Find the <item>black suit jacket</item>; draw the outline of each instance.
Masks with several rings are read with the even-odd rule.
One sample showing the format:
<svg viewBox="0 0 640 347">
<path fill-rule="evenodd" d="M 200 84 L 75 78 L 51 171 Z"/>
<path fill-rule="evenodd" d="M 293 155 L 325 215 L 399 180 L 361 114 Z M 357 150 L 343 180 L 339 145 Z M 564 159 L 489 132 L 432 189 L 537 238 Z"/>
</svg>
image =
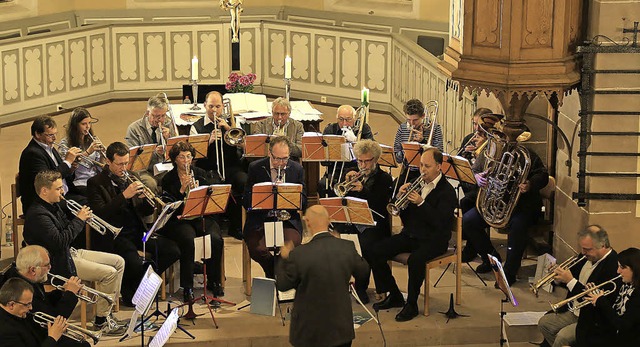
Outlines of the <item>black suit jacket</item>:
<svg viewBox="0 0 640 347">
<path fill-rule="evenodd" d="M 252 206 L 252 188 L 254 184 L 264 182 L 271 182 L 270 171 L 270 158 L 268 157 L 253 162 L 249 165 L 248 174 L 248 178 L 243 197 L 243 205 L 247 211 L 247 215 L 244 230 L 251 232 L 260 229 L 265 221 L 270 220 L 267 216 L 269 211 L 265 210 L 251 210 Z M 297 162 L 289 160 L 285 170 L 285 183 L 295 183 L 303 185 L 302 200 L 302 205 L 303 211 L 306 207 L 306 193 L 304 185 L 304 172 L 302 166 Z M 291 219 L 289 221 L 295 229 L 302 233 L 302 225 L 300 216 L 297 210 L 290 210 Z"/>
<path fill-rule="evenodd" d="M 181 184 L 176 167 L 165 174 L 162 179 L 163 199 L 168 202 L 183 201 L 187 195 L 180 192 Z M 192 167 L 194 177 L 198 182 L 200 186 L 202 186 L 221 183 L 217 178 L 212 177 L 211 171 L 207 171 L 198 167 Z M 182 214 L 184 209 L 184 203 L 174 212 L 170 220 L 176 220 L 178 216 Z"/>
<path fill-rule="evenodd" d="M 341 164 L 339 162 L 337 167 L 334 179 L 341 181 L 348 170 L 349 169 L 357 169 L 357 163 L 354 159 L 353 161 L 344 163 L 343 176 L 341 177 L 337 177 L 340 173 Z M 343 133 L 341 128 L 338 123 L 329 123 L 323 131 L 323 135 L 342 135 Z M 363 126 L 363 129 L 361 139 L 369 139 L 374 140 L 373 134 L 369 125 L 365 123 Z M 333 166 L 337 164 L 334 162 L 321 162 L 321 166 L 326 166 L 330 175 L 333 170 Z M 357 136 L 359 129 L 353 129 L 355 135 Z"/>
<path fill-rule="evenodd" d="M 59 204 L 49 204 L 37 196 L 25 216 L 24 235 L 24 239 L 27 244 L 32 245 L 39 245 L 45 248 L 49 252 L 51 263 L 51 273 L 66 277 L 76 275 L 76 269 L 70 251 L 71 244 L 74 240 L 84 229 L 85 222 L 76 217 L 70 219 Z"/>
<path fill-rule="evenodd" d="M 386 235 L 390 235 L 390 231 L 389 214 L 386 207 L 391 198 L 392 192 L 392 178 L 390 174 L 377 167 L 373 174 L 365 183 L 361 192 L 350 191 L 347 195 L 348 196 L 364 199 L 368 202 L 370 209 L 378 213 L 373 213 L 374 220 L 376 221 L 376 228 Z"/>
<path fill-rule="evenodd" d="M 25 319 L 14 316 L 9 313 L 2 308 L 0 308 L 0 347 L 14 347 L 18 346 L 23 347 L 43 347 L 56 346 L 57 342 L 53 338 L 46 336 L 45 330 L 41 327 L 39 330 L 30 323 L 31 317 Z"/>
<path fill-rule="evenodd" d="M 21 198 L 23 213 L 25 213 L 37 195 L 35 191 L 34 183 L 35 177 L 40 171 L 50 170 L 59 171 L 67 183 L 70 190 L 73 186 L 73 173 L 70 167 L 64 163 L 57 150 L 53 149 L 53 153 L 58 163 L 57 166 L 45 150 L 33 138 L 21 154 L 19 164 L 19 181 L 18 181 Z"/>
<path fill-rule="evenodd" d="M 109 169 L 105 168 L 101 173 L 89 179 L 87 183 L 87 194 L 90 207 L 93 213 L 115 227 L 124 227 L 118 237 L 126 237 L 132 239 L 137 246 L 141 243 L 142 234 L 146 229 L 142 218 L 153 213 L 154 207 L 148 204 L 145 199 L 136 197 L 127 200 L 122 193 L 124 189 L 114 186 Z M 102 235 L 97 233 L 93 233 L 92 247 L 97 250 L 113 253 L 113 236 L 109 233 Z M 133 172 L 129 172 L 130 176 L 135 176 Z"/>
<path fill-rule="evenodd" d="M 279 290 L 284 291 L 295 287 L 296 293 L 291 317 L 290 342 L 293 346 L 318 347 L 342 345 L 354 339 L 353 319 L 351 299 L 349 292 L 349 282 L 351 277 L 358 278 L 364 277 L 369 271 L 369 267 L 365 260 L 357 254 L 353 242 L 339 239 L 328 233 L 316 234 L 307 244 L 301 245 L 292 250 L 288 259 L 278 261 L 276 276 L 276 284 Z"/>
<path fill-rule="evenodd" d="M 420 207 L 410 202 L 406 209 L 400 212 L 400 216 L 403 224 L 403 228 L 401 232 L 406 234 L 410 237 L 422 240 L 435 242 L 435 244 L 445 244 L 451 237 L 451 232 L 454 220 L 454 211 L 458 203 L 455 191 L 444 175 L 442 175 L 437 185 L 427 196 L 423 204 Z"/>
</svg>

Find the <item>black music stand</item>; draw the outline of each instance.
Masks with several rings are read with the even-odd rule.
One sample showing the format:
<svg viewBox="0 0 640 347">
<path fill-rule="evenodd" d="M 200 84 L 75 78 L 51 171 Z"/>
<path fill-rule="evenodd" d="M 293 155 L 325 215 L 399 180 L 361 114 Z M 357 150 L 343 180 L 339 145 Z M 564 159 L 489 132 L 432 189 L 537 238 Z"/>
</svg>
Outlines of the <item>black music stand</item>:
<svg viewBox="0 0 640 347">
<path fill-rule="evenodd" d="M 489 260 L 496 279 L 496 282 L 501 290 L 505 295 L 505 299 L 501 299 L 500 310 L 500 325 L 501 329 L 500 336 L 500 346 L 504 346 L 505 341 L 508 346 L 508 339 L 504 323 L 504 316 L 507 314 L 504 310 L 504 303 L 510 302 L 514 307 L 519 305 L 512 292 L 509 284 L 506 278 L 501 262 L 494 256 L 488 254 Z"/>
<path fill-rule="evenodd" d="M 209 300 L 235 305 L 235 304 L 215 297 L 207 295 L 207 281 L 205 256 L 207 247 L 205 239 L 206 226 L 204 216 L 225 213 L 231 190 L 231 184 L 218 184 L 220 185 L 201 186 L 190 190 L 185 199 L 185 206 L 182 215 L 178 217 L 179 219 L 200 218 L 202 223 L 203 261 L 203 275 L 204 283 L 203 294 L 199 297 L 187 303 L 190 309 L 184 317 L 185 319 L 194 320 L 197 316 L 193 310 L 193 303 L 202 299 L 208 308 L 215 327 L 218 328 Z"/>
</svg>

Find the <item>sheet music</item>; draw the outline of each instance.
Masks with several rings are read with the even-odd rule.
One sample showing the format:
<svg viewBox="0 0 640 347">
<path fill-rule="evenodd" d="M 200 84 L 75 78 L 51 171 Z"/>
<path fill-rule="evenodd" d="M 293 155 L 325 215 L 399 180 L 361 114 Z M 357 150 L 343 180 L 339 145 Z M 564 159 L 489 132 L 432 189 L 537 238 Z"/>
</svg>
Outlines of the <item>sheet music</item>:
<svg viewBox="0 0 640 347">
<path fill-rule="evenodd" d="M 539 312 L 528 311 L 526 312 L 507 312 L 504 318 L 505 322 L 510 326 L 526 326 L 528 325 L 537 326 L 540 318 L 545 315 L 546 312 L 543 311 Z"/>
<path fill-rule="evenodd" d="M 143 242 L 147 242 L 150 237 L 152 236 L 155 231 L 161 228 L 165 225 L 172 215 L 183 202 L 184 201 L 177 201 L 175 202 L 166 204 L 156 221 L 147 233 L 143 237 Z"/>
<path fill-rule="evenodd" d="M 161 285 L 162 280 L 160 276 L 154 272 L 151 266 L 149 266 L 138 287 L 132 299 L 132 303 L 135 304 L 135 307 L 138 312 L 144 315 L 147 311 L 151 305 Z"/>
<path fill-rule="evenodd" d="M 204 259 L 210 259 L 212 256 L 212 251 L 210 246 L 211 244 L 211 236 L 212 235 L 208 234 L 204 236 L 204 242 L 201 236 L 194 238 L 194 244 L 195 248 L 194 257 L 194 262 L 198 262 Z M 204 258 L 203 256 L 204 253 Z"/>
<path fill-rule="evenodd" d="M 267 248 L 279 247 L 284 245 L 283 225 L 282 221 L 278 221 L 274 222 L 264 222 L 265 232 L 265 243 Z M 274 228 L 275 230 L 275 242 L 274 239 Z"/>
<path fill-rule="evenodd" d="M 289 290 L 284 292 L 280 291 L 278 291 L 278 297 L 280 302 L 284 302 L 293 301 L 295 298 L 296 291 L 295 288 Z"/>
<path fill-rule="evenodd" d="M 148 347 L 161 347 L 165 345 L 168 340 L 175 331 L 178 321 L 179 317 L 178 312 L 178 308 L 174 308 L 169 315 L 161 327 L 151 341 Z"/>
</svg>

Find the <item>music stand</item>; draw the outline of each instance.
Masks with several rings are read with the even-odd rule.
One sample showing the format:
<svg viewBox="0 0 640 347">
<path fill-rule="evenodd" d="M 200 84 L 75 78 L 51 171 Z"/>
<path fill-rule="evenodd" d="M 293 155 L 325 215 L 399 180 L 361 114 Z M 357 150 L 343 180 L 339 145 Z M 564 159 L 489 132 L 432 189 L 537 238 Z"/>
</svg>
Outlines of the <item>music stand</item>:
<svg viewBox="0 0 640 347">
<path fill-rule="evenodd" d="M 164 346 L 175 330 L 178 326 L 179 315 L 178 312 L 178 308 L 174 308 L 169 315 L 161 327 L 156 334 L 149 343 L 149 347 L 160 347 Z"/>
<path fill-rule="evenodd" d="M 327 209 L 329 216 L 331 222 L 347 224 L 353 224 L 371 226 L 375 226 L 376 222 L 374 221 L 372 211 L 369 207 L 367 201 L 363 199 L 352 197 L 337 197 L 333 198 L 323 198 L 319 199 L 319 203 Z"/>
<path fill-rule="evenodd" d="M 245 145 L 244 149 L 245 151 L 244 156 L 254 158 L 262 158 L 268 156 L 269 150 L 268 145 L 272 136 L 264 134 L 256 134 L 252 135 L 247 135 L 245 138 Z"/>
<path fill-rule="evenodd" d="M 150 163 L 157 144 L 145 144 L 145 145 L 130 147 L 129 150 L 130 160 L 129 165 L 127 169 L 129 171 L 136 171 L 147 170 Z"/>
<path fill-rule="evenodd" d="M 141 337 L 143 347 L 144 345 L 144 322 L 149 318 L 145 318 L 145 315 L 150 308 L 155 297 L 156 297 L 161 285 L 162 280 L 160 276 L 157 275 L 151 266 L 149 266 L 140 283 L 131 301 L 135 304 L 135 309 L 130 320 L 127 331 L 125 333 L 119 340 L 121 342 L 128 338 L 132 338 L 135 333 L 136 324 L 138 317 L 142 318 L 141 327 Z"/>
<path fill-rule="evenodd" d="M 404 154 L 404 158 L 407 163 L 409 167 L 420 167 L 420 157 L 423 151 L 423 145 L 418 142 L 403 142 L 402 147 Z"/>
<path fill-rule="evenodd" d="M 393 152 L 393 147 L 386 145 L 380 144 L 382 151 L 381 155 L 378 161 L 378 165 L 381 166 L 389 167 L 389 171 L 391 168 L 395 168 L 398 166 L 394 151 Z"/>
<path fill-rule="evenodd" d="M 504 322 L 504 316 L 507 314 L 504 310 L 504 303 L 510 302 L 514 307 L 519 305 L 512 292 L 509 284 L 506 278 L 501 262 L 494 256 L 488 254 L 489 260 L 496 279 L 496 282 L 501 290 L 505 295 L 505 299 L 501 299 L 500 310 L 500 324 L 501 328 L 500 337 L 500 346 L 503 346 L 505 342 L 509 345 L 505 327 Z"/>
<path fill-rule="evenodd" d="M 207 156 L 208 144 L 210 133 L 204 133 L 202 134 L 182 135 L 169 138 L 166 142 L 165 160 L 169 160 L 169 153 L 171 149 L 176 143 L 181 141 L 186 142 L 190 144 L 194 147 L 195 151 L 195 155 L 194 159 L 199 159 L 203 158 Z"/>
<path fill-rule="evenodd" d="M 189 302 L 189 310 L 184 317 L 193 321 L 197 316 L 193 310 L 192 304 L 199 300 L 203 300 L 208 308 L 215 327 L 218 328 L 209 300 L 235 305 L 236 304 L 211 296 L 207 295 L 207 282 L 205 254 L 207 246 L 205 240 L 206 225 L 205 224 L 204 216 L 225 213 L 231 190 L 231 184 L 216 184 L 218 185 L 202 186 L 191 189 L 188 193 L 185 199 L 185 205 L 182 214 L 178 219 L 192 219 L 197 217 L 201 218 L 202 223 L 203 261 L 203 280 L 204 284 L 203 293 L 200 297 Z"/>
<path fill-rule="evenodd" d="M 331 174 L 329 174 L 329 166 L 327 166 L 325 189 L 329 193 L 329 187 L 333 185 L 337 163 L 341 161 L 341 169 L 338 177 L 341 178 L 344 168 L 344 164 L 353 160 L 354 156 L 352 152 L 351 144 L 347 142 L 345 137 L 341 135 L 325 134 L 311 132 L 303 134 L 302 141 L 302 160 L 313 162 L 333 162 L 333 168 Z"/>
</svg>

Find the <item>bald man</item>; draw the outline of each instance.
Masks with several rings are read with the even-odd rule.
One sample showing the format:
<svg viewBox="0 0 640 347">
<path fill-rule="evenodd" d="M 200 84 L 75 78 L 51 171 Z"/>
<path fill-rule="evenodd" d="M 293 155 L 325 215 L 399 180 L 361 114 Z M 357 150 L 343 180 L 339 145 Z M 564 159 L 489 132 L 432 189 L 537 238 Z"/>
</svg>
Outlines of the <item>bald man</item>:
<svg viewBox="0 0 640 347">
<path fill-rule="evenodd" d="M 289 342 L 294 346 L 350 346 L 355 334 L 353 327 L 353 315 L 351 301 L 349 294 L 349 282 L 351 277 L 360 278 L 369 273 L 368 263 L 357 252 L 353 242 L 336 238 L 328 232 L 329 218 L 327 210 L 322 205 L 316 205 L 307 209 L 303 219 L 311 238 L 309 242 L 295 248 L 291 242 L 286 243 L 281 252 L 281 257 L 276 270 L 276 284 L 280 292 L 295 288 L 296 292 L 293 308 Z"/>
</svg>

